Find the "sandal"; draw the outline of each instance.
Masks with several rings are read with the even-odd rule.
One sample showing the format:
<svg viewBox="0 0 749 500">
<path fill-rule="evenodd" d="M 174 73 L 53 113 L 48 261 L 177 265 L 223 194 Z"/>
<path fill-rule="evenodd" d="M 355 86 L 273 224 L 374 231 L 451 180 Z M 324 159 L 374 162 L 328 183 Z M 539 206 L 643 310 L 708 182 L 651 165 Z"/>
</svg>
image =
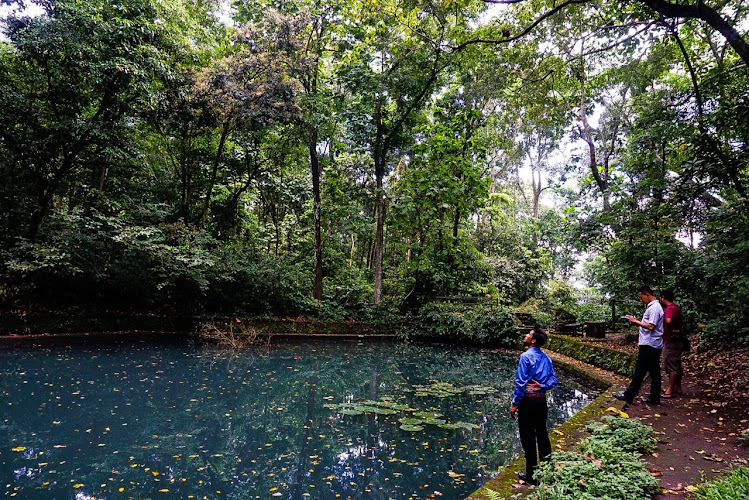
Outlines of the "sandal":
<svg viewBox="0 0 749 500">
<path fill-rule="evenodd" d="M 672 393 L 665 393 L 665 392 L 661 394 L 661 398 L 668 399 L 674 398 L 676 396 Z"/>
</svg>

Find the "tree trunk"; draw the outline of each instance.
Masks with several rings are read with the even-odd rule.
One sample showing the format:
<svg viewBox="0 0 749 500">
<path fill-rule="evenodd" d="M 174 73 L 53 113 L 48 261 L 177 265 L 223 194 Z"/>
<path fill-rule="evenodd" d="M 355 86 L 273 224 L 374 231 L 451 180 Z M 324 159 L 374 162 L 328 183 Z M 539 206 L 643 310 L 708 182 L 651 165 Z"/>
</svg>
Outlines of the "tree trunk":
<svg viewBox="0 0 749 500">
<path fill-rule="evenodd" d="M 375 137 L 374 157 L 376 184 L 375 202 L 376 224 L 373 256 L 374 264 L 374 303 L 378 304 L 382 298 L 384 227 L 384 214 L 385 204 L 383 186 L 385 167 L 385 153 L 383 145 L 384 135 L 382 120 L 382 97 L 378 95 L 378 100 L 375 107 L 376 139 Z"/>
<path fill-rule="evenodd" d="M 72 169 L 73 163 L 73 158 L 64 161 L 63 165 L 55 172 L 52 178 L 40 194 L 39 200 L 37 205 L 32 212 L 30 217 L 29 226 L 27 233 L 27 238 L 33 242 L 37 237 L 42 223 L 51 205 L 52 200 L 64 177 Z"/>
<path fill-rule="evenodd" d="M 318 155 L 317 154 L 317 145 L 318 133 L 317 129 L 313 126 L 309 138 L 309 145 L 310 163 L 312 176 L 313 196 L 314 239 L 315 260 L 314 287 L 313 295 L 316 300 L 322 300 L 323 296 L 323 279 L 322 256 L 321 223 L 321 208 L 320 179 L 321 175 Z"/>
<path fill-rule="evenodd" d="M 608 180 L 602 177 L 598 169 L 596 153 L 596 148 L 592 130 L 589 124 L 587 117 L 586 91 L 585 87 L 586 83 L 585 76 L 583 73 L 580 80 L 581 87 L 580 110 L 580 118 L 583 128 L 583 140 L 587 143 L 589 152 L 589 167 L 603 198 L 603 204 L 604 208 L 608 208 Z M 583 48 L 580 49 L 582 54 Z"/>
<path fill-rule="evenodd" d="M 211 201 L 213 188 L 214 188 L 217 176 L 217 172 L 220 161 L 230 129 L 231 115 L 225 121 L 216 154 L 214 157 L 211 174 L 204 204 L 201 216 L 201 226 L 204 227 L 206 223 Z"/>
</svg>

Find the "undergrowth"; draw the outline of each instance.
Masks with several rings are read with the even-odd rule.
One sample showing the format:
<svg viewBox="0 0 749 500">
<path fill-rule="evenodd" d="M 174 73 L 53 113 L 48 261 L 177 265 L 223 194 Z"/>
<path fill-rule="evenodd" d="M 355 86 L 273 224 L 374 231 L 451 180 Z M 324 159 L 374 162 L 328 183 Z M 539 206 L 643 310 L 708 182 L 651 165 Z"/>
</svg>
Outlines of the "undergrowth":
<svg viewBox="0 0 749 500">
<path fill-rule="evenodd" d="M 749 468 L 745 467 L 740 467 L 735 469 L 726 477 L 708 482 L 700 486 L 694 493 L 694 500 L 744 500 L 749 498 Z"/>
<path fill-rule="evenodd" d="M 578 499 L 585 500 L 599 498 L 628 500 L 639 499 L 649 499 L 657 492 L 658 484 L 648 471 L 645 463 L 641 458 L 642 453 L 652 452 L 656 445 L 656 439 L 652 428 L 636 420 L 605 416 L 601 421 L 588 425 L 587 430 L 592 434 L 581 442 L 578 452 L 569 451 L 553 453 L 550 460 L 541 464 L 536 474 L 541 483 L 532 498 L 539 500 L 559 500 Z"/>
</svg>

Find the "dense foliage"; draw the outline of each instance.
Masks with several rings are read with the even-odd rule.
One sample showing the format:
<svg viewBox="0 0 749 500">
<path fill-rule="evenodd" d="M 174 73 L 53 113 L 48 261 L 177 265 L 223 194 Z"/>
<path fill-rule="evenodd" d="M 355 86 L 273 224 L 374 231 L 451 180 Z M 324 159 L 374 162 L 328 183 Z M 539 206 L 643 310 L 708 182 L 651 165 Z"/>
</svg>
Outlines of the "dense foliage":
<svg viewBox="0 0 749 500">
<path fill-rule="evenodd" d="M 725 477 L 708 482 L 700 486 L 694 493 L 695 500 L 739 500 L 749 497 L 749 469 L 745 467 L 738 467 Z"/>
<path fill-rule="evenodd" d="M 510 2 L 498 7 L 478 0 L 349 2 L 169 0 L 42 0 L 29 15 L 17 9 L 19 2 L 3 0 L 0 53 L 0 308 L 20 311 L 71 307 L 185 314 L 233 313 L 331 318 L 380 318 L 397 314 L 438 314 L 419 307 L 439 297 L 485 297 L 553 325 L 559 309 L 581 321 L 609 319 L 640 308 L 633 290 L 640 284 L 674 289 L 691 327 L 704 322 L 704 339 L 749 341 L 749 311 L 742 306 L 749 291 L 749 146 L 749 74 L 745 41 L 746 7 L 734 1 L 667 8 L 664 2 Z M 459 327 L 477 341 L 485 338 L 473 324 Z"/>
<path fill-rule="evenodd" d="M 658 484 L 647 469 L 646 464 L 640 457 L 643 453 L 654 451 L 657 440 L 652 428 L 637 421 L 618 417 L 604 417 L 600 423 L 591 424 L 587 430 L 592 433 L 580 443 L 580 451 L 553 452 L 551 460 L 540 465 L 537 475 L 541 483 L 534 496 L 539 500 L 564 499 L 591 499 L 595 498 L 626 499 L 650 499 L 658 490 Z"/>
<path fill-rule="evenodd" d="M 468 306 L 464 304 L 445 303 L 433 302 L 422 307 L 412 322 L 403 333 L 407 338 L 420 339 L 435 339 L 445 341 L 459 341 L 465 343 L 485 344 L 509 347 L 514 347 L 518 345 L 520 336 L 517 330 L 512 316 L 506 308 L 484 304 Z"/>
</svg>

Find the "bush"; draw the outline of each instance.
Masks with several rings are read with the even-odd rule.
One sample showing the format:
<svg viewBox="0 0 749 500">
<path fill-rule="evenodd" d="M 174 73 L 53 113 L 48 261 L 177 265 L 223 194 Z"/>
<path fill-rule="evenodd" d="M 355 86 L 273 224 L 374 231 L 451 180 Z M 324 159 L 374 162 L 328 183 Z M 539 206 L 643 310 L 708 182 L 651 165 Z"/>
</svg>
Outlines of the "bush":
<svg viewBox="0 0 749 500">
<path fill-rule="evenodd" d="M 633 499 L 649 499 L 658 491 L 658 483 L 646 469 L 646 464 L 640 457 L 640 453 L 654 451 L 656 443 L 653 429 L 636 420 L 623 419 L 619 417 L 603 417 L 602 422 L 590 424 L 587 429 L 592 434 L 580 443 L 580 452 L 554 452 L 550 460 L 542 463 L 537 472 L 537 477 L 541 483 L 535 494 L 535 498 L 539 500 L 595 499 L 600 498 L 628 500 Z"/>
<path fill-rule="evenodd" d="M 695 500 L 744 500 L 749 498 L 749 468 L 744 467 L 740 467 L 735 469 L 726 477 L 708 482 L 700 486 L 694 493 Z"/>
<path fill-rule="evenodd" d="M 509 347 L 517 344 L 519 337 L 511 315 L 507 309 L 498 306 L 482 305 L 469 306 L 460 304 L 431 302 L 422 308 L 411 324 L 403 333 L 408 338 L 469 342 L 473 343 L 499 345 Z"/>
<path fill-rule="evenodd" d="M 239 313 L 290 316 L 309 313 L 313 308 L 308 267 L 290 258 L 251 256 L 246 249 L 221 244 L 206 232 L 180 223 L 141 226 L 132 224 L 124 218 L 74 212 L 51 222 L 56 230 L 50 232 L 46 239 L 36 242 L 20 241 L 0 255 L 5 265 L 0 267 L 0 301 L 5 304 L 24 303 L 50 308 L 101 308 L 121 310 L 157 311 L 187 315 L 210 313 Z"/>
<path fill-rule="evenodd" d="M 626 452 L 636 452 L 642 454 L 655 452 L 657 441 L 654 430 L 651 426 L 644 425 L 635 419 L 627 419 L 614 416 L 604 416 L 600 422 L 595 422 L 588 425 L 586 430 L 591 433 L 592 437 L 589 441 L 605 441 L 614 448 Z"/>
<path fill-rule="evenodd" d="M 551 335 L 546 345 L 547 349 L 559 353 L 612 372 L 625 376 L 630 376 L 636 363 L 637 356 L 630 354 L 601 347 L 593 344 L 581 342 L 575 339 L 558 335 Z"/>
</svg>

